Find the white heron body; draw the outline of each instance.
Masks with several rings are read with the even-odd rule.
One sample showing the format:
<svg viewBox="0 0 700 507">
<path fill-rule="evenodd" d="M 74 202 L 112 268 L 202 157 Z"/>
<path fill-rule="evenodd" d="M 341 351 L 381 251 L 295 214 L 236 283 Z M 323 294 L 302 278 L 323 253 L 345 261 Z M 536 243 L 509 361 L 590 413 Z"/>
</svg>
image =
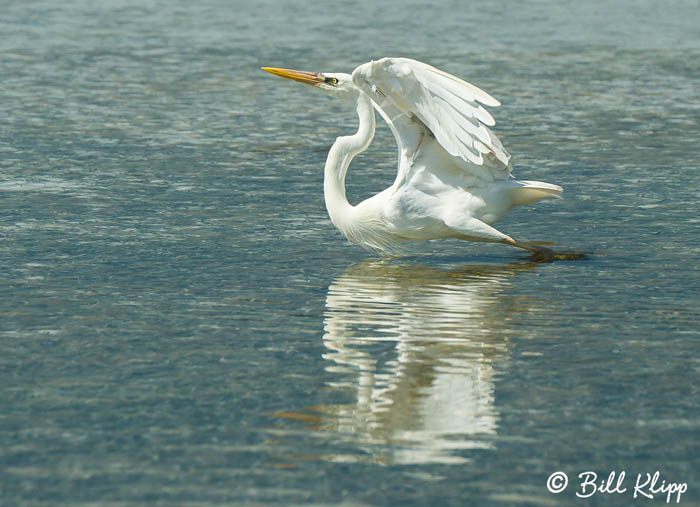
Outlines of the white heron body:
<svg viewBox="0 0 700 507">
<path fill-rule="evenodd" d="M 325 203 L 332 222 L 350 242 L 379 252 L 396 252 L 406 241 L 423 241 L 447 238 L 506 243 L 541 254 L 552 252 L 527 243 L 520 243 L 490 226 L 508 213 L 513 206 L 532 203 L 546 197 L 559 196 L 563 190 L 559 186 L 541 182 L 514 180 L 511 174 L 510 156 L 494 133 L 488 127 L 494 124 L 493 118 L 480 104 L 499 106 L 498 101 L 478 88 L 426 64 L 405 58 L 385 58 L 361 65 L 351 74 L 320 74 L 265 68 L 268 72 L 316 86 L 332 94 L 355 101 L 359 122 L 356 134 L 338 138 L 331 148 L 325 165 L 324 184 Z M 368 148 L 375 135 L 375 109 L 391 128 L 398 144 L 398 167 L 396 180 L 389 188 L 354 206 L 348 202 L 345 190 L 345 178 L 352 159 Z"/>
</svg>

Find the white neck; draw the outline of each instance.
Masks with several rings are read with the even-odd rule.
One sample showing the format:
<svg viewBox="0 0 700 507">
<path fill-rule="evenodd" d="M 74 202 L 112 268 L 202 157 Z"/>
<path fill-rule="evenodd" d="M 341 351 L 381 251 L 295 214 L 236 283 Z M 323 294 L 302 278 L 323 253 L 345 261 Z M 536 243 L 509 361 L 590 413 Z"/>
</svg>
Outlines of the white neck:
<svg viewBox="0 0 700 507">
<path fill-rule="evenodd" d="M 324 194 L 326 207 L 332 222 L 347 238 L 348 228 L 352 226 L 352 213 L 354 208 L 347 200 L 345 188 L 345 179 L 348 167 L 355 156 L 367 149 L 375 134 L 375 118 L 371 100 L 363 92 L 359 92 L 357 99 L 357 112 L 359 120 L 359 126 L 357 132 L 350 136 L 339 137 L 330 149 L 325 166 L 324 179 Z"/>
</svg>

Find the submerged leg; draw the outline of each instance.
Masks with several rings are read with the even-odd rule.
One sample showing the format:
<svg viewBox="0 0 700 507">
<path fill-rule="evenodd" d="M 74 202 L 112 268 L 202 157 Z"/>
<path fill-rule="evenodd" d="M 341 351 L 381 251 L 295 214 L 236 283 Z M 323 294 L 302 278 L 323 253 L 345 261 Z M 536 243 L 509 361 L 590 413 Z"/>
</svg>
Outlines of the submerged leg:
<svg viewBox="0 0 700 507">
<path fill-rule="evenodd" d="M 507 237 L 500 242 L 532 252 L 537 260 L 544 262 L 552 262 L 556 256 L 555 252 L 547 248 L 529 243 L 517 241 L 511 237 Z"/>
</svg>

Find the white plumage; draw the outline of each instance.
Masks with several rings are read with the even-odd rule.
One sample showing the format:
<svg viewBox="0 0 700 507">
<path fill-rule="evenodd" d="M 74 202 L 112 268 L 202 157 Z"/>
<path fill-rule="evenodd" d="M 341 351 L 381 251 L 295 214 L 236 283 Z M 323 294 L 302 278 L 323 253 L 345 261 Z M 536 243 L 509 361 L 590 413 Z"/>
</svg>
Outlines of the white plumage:
<svg viewBox="0 0 700 507">
<path fill-rule="evenodd" d="M 429 65 L 406 58 L 385 58 L 358 66 L 351 75 L 334 73 L 313 73 L 274 68 L 263 69 L 274 74 L 312 85 L 332 95 L 350 99 L 355 103 L 360 126 L 354 135 L 339 137 L 331 148 L 325 165 L 324 186 L 325 201 L 332 222 L 352 243 L 381 252 L 396 252 L 405 241 L 424 241 L 451 237 L 474 241 L 499 242 L 526 249 L 550 261 L 554 254 L 548 249 L 515 240 L 490 226 L 515 206 L 533 203 L 543 198 L 561 195 L 561 187 L 543 182 L 514 180 L 511 171 L 511 156 L 490 128 L 496 122 L 483 105 L 495 107 L 501 103 L 475 86 Z M 368 147 L 375 134 L 375 109 L 391 128 L 398 146 L 398 174 L 392 186 L 354 207 L 346 200 L 345 177 L 351 160 Z"/>
</svg>

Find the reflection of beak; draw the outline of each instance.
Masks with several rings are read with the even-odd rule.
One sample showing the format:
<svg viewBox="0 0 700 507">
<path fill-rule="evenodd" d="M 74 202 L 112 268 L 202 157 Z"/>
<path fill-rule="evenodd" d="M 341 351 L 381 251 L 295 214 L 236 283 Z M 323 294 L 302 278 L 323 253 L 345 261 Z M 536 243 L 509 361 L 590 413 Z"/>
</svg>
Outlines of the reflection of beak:
<svg viewBox="0 0 700 507">
<path fill-rule="evenodd" d="M 261 67 L 261 69 L 278 76 L 314 86 L 318 86 L 319 84 L 324 82 L 325 78 L 321 75 L 317 73 L 279 68 Z"/>
</svg>

